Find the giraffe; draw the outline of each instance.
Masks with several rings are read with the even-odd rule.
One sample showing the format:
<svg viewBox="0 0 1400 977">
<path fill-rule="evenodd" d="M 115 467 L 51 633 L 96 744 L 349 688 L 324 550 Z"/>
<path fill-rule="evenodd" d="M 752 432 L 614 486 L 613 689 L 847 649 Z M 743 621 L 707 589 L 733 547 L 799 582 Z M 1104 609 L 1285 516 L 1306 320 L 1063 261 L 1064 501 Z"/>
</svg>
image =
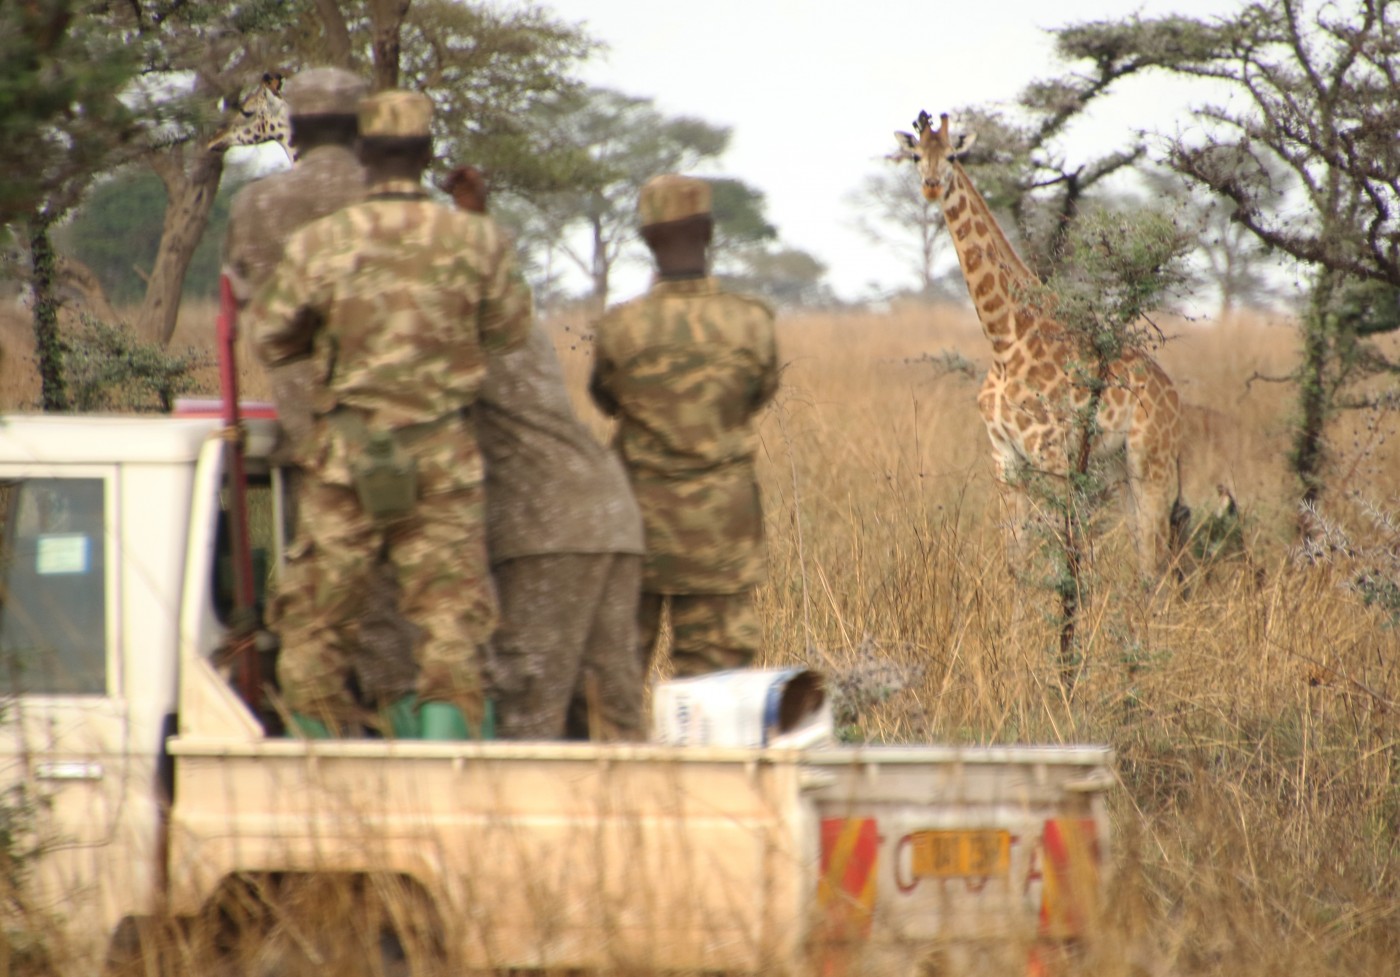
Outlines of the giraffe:
<svg viewBox="0 0 1400 977">
<path fill-rule="evenodd" d="M 254 145 L 267 142 L 278 142 L 292 163 L 297 157 L 290 140 L 291 131 L 289 110 L 281 94 L 284 78 L 281 72 L 265 72 L 259 87 L 241 103 L 239 109 L 240 114 L 206 146 L 211 151 L 223 151 L 236 146 Z"/>
<path fill-rule="evenodd" d="M 1070 334 L 1046 309 L 1026 300 L 1028 289 L 1041 283 L 1022 260 L 958 160 L 976 137 L 950 138 L 948 114 L 936 128 L 925 111 L 915 121 L 915 134 L 896 132 L 900 148 L 891 158 L 913 160 L 921 173 L 923 196 L 940 204 L 976 311 L 994 357 L 977 400 L 988 433 L 1008 513 L 1009 555 L 1016 560 L 1032 503 L 1021 478 L 1027 469 L 1062 477 L 1069 473 L 1077 439 L 1072 418 L 1089 403 L 1089 391 L 1070 376 L 1072 361 L 1080 358 Z M 1149 581 L 1161 574 L 1169 555 L 1173 520 L 1181 520 L 1179 461 L 1182 409 L 1179 395 L 1169 377 L 1149 355 L 1131 348 L 1110 364 L 1097 413 L 1098 436 L 1090 448 L 1095 456 L 1125 451 L 1127 501 L 1140 574 Z"/>
</svg>

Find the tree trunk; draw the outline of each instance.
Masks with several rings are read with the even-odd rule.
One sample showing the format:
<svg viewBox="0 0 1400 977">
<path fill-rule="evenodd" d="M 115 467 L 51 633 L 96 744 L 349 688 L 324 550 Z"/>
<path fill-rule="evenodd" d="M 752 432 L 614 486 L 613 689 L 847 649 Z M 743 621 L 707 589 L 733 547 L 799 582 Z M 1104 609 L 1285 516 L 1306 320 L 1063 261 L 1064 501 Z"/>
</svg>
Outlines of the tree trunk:
<svg viewBox="0 0 1400 977">
<path fill-rule="evenodd" d="M 45 214 L 36 214 L 30 229 L 31 283 L 33 294 L 33 316 L 36 346 L 35 352 L 41 379 L 41 409 L 49 413 L 67 411 L 70 407 L 64 376 L 63 360 L 64 346 L 58 332 L 58 302 L 55 294 L 56 258 L 49 235 L 50 218 Z"/>
<path fill-rule="evenodd" d="M 223 170 L 223 154 L 189 146 L 179 146 L 151 157 L 151 164 L 164 183 L 168 195 L 160 246 L 148 283 L 145 297 L 135 322 L 138 336 L 168 345 L 176 327 L 184 280 L 192 256 L 206 229 Z"/>
<path fill-rule="evenodd" d="M 374 79 L 373 90 L 378 91 L 397 88 L 399 84 L 400 38 L 401 29 L 411 4 L 411 0 L 370 0 L 370 14 L 373 36 Z"/>
<path fill-rule="evenodd" d="M 1324 486 L 1321 473 L 1325 460 L 1325 423 L 1329 410 L 1328 375 L 1332 354 L 1333 311 L 1332 304 L 1333 285 L 1331 273 L 1323 272 L 1314 288 L 1309 308 L 1302 323 L 1302 360 L 1298 368 L 1299 400 L 1298 421 L 1289 462 L 1301 488 L 1301 501 L 1310 507 L 1320 499 Z M 1314 529 L 1304 507 L 1299 527 L 1301 536 L 1306 540 Z"/>
<path fill-rule="evenodd" d="M 1081 494 L 1077 487 L 1087 482 L 1094 441 L 1101 434 L 1097 418 L 1108 381 L 1110 361 L 1100 355 L 1087 405 L 1075 420 L 1074 428 L 1080 439 L 1070 478 L 1066 480 L 1064 502 L 1064 537 L 1061 554 L 1065 572 L 1058 584 L 1061 607 L 1059 642 L 1059 663 L 1061 688 L 1067 698 L 1073 693 L 1079 667 L 1077 640 L 1078 615 L 1088 586 L 1084 571 L 1085 512 L 1081 511 Z"/>
<path fill-rule="evenodd" d="M 592 224 L 593 239 L 592 244 L 592 263 L 591 274 L 595 312 L 599 314 L 606 309 L 610 285 L 610 263 L 607 253 L 607 245 L 601 219 L 593 219 Z"/>
<path fill-rule="evenodd" d="M 314 4 L 323 25 L 323 34 L 326 43 L 328 66 L 341 68 L 347 70 L 353 70 L 353 59 L 351 42 L 345 17 L 336 0 L 314 0 Z"/>
</svg>

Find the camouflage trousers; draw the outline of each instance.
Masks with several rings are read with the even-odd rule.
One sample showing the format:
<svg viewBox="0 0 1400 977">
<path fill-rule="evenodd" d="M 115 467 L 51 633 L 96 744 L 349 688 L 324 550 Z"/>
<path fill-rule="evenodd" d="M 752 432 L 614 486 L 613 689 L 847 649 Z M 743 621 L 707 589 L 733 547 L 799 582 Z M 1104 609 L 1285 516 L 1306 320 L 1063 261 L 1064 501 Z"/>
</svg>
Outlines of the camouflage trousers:
<svg viewBox="0 0 1400 977">
<path fill-rule="evenodd" d="M 728 594 L 673 594 L 642 593 L 638 612 L 638 656 L 644 675 L 649 674 L 660 636 L 663 609 L 669 607 L 671 630 L 670 657 L 674 678 L 692 677 L 727 669 L 749 667 L 761 644 L 761 631 L 756 612 L 753 587 L 740 592 Z"/>
<path fill-rule="evenodd" d="M 455 424 L 440 424 L 406 437 L 410 451 L 418 460 L 420 496 L 412 515 L 383 526 L 366 517 L 341 464 L 309 464 L 301 475 L 297 497 L 298 538 L 289 552 L 269 617 L 282 642 L 276 674 L 288 709 L 341 725 L 353 721 L 354 707 L 347 684 L 350 664 L 358 652 L 359 626 L 372 597 L 377 560 L 391 567 L 399 589 L 399 613 L 419 629 L 414 654 L 418 667 L 417 693 L 424 701 L 450 701 L 475 715 L 482 699 L 481 652 L 497 621 L 497 603 L 487 564 L 483 521 L 484 497 L 482 482 L 466 480 L 481 466 L 474 442 Z M 346 445 L 328 445 L 311 461 L 346 457 Z M 336 441 L 323 418 L 317 421 L 317 437 L 324 443 Z"/>
<path fill-rule="evenodd" d="M 493 567 L 501 608 L 500 626 L 492 639 L 489 686 L 496 705 L 498 737 L 505 739 L 573 739 L 632 740 L 641 738 L 644 677 L 634 653 L 642 557 L 628 554 L 546 554 L 505 560 Z"/>
</svg>

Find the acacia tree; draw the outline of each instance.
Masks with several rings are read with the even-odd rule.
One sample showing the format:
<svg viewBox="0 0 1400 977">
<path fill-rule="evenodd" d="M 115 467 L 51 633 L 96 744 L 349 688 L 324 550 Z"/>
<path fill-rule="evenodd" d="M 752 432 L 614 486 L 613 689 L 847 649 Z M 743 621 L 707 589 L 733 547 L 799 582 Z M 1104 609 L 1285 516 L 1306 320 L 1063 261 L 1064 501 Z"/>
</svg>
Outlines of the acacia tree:
<svg viewBox="0 0 1400 977">
<path fill-rule="evenodd" d="M 599 309 L 606 305 L 611 271 L 635 237 L 635 202 L 641 184 L 660 173 L 691 170 L 701 162 L 718 158 L 728 146 L 730 129 L 687 116 L 667 117 L 656 108 L 653 99 L 631 96 L 610 89 L 594 89 L 561 97 L 538 115 L 538 124 L 549 130 L 554 147 L 561 155 L 577 188 L 542 194 L 525 202 L 540 227 L 556 244 L 559 254 L 589 278 L 593 302 Z"/>
<path fill-rule="evenodd" d="M 1170 207 L 1183 225 L 1195 234 L 1193 254 L 1201 266 L 1200 280 L 1214 288 L 1219 298 L 1218 316 L 1224 318 L 1240 307 L 1262 307 L 1276 297 L 1276 286 L 1268 273 L 1279 264 L 1268 246 L 1231 218 L 1231 206 L 1219 197 L 1200 194 L 1193 183 L 1164 165 L 1155 165 L 1138 170 L 1152 205 Z M 1141 201 L 1134 197 L 1131 206 L 1142 206 Z"/>
<path fill-rule="evenodd" d="M 713 196 L 714 235 L 710 249 L 711 270 L 731 288 L 753 294 L 781 307 L 814 307 L 832 304 L 833 298 L 824 281 L 827 267 L 811 254 L 780 242 L 778 228 L 769 222 L 766 215 L 766 199 L 763 192 L 736 178 L 715 178 L 710 180 Z"/>
<path fill-rule="evenodd" d="M 1091 526 L 1113 479 L 1096 463 L 1091 449 L 1102 437 L 1098 412 L 1115 384 L 1114 367 L 1129 352 L 1150 353 L 1163 336 L 1151 317 L 1178 296 L 1190 279 L 1183 260 L 1193 245 L 1178 221 L 1161 210 L 1137 208 L 1118 212 L 1092 207 L 1063 236 L 1064 253 L 1056 271 L 1030 301 L 1054 309 L 1055 320 L 1062 326 L 1074 352 L 1065 366 L 1071 385 L 1084 395 L 1079 407 L 1047 398 L 1047 410 L 1067 409 L 1066 478 L 1048 477 L 1043 472 L 1023 471 L 1026 487 L 1041 509 L 1053 514 L 1051 557 L 1054 569 L 1050 582 L 1059 603 L 1059 660 L 1063 688 L 1072 689 L 1079 663 L 1078 630 L 1080 610 L 1092 585 L 1089 561 Z M 1174 508 L 1172 523 L 1187 514 Z"/>
<path fill-rule="evenodd" d="M 1204 137 L 1168 140 L 1171 167 L 1231 204 L 1231 218 L 1270 248 L 1294 258 L 1313 271 L 1307 307 L 1300 319 L 1303 360 L 1292 376 L 1299 393 L 1291 462 L 1307 511 L 1325 489 L 1327 420 L 1351 402 L 1346 391 L 1363 375 L 1400 372 L 1365 337 L 1380 328 L 1380 320 L 1358 317 L 1356 295 L 1370 281 L 1394 293 L 1400 283 L 1400 39 L 1395 8 L 1381 0 L 1319 3 L 1296 0 L 1256 0 L 1233 15 L 1206 22 L 1179 17 L 1109 21 L 1074 26 L 1057 32 L 1057 44 L 1064 57 L 1092 62 L 1114 78 L 1152 69 L 1223 84 L 1245 95 L 1243 101 L 1199 106 L 1194 114 L 1203 122 Z"/>
<path fill-rule="evenodd" d="M 709 181 L 712 189 L 712 210 L 714 222 L 714 231 L 710 249 L 711 264 L 718 270 L 745 265 L 755 254 L 763 252 L 778 239 L 778 229 L 768 221 L 766 214 L 766 198 L 763 192 L 736 178 L 714 178 Z"/>
</svg>

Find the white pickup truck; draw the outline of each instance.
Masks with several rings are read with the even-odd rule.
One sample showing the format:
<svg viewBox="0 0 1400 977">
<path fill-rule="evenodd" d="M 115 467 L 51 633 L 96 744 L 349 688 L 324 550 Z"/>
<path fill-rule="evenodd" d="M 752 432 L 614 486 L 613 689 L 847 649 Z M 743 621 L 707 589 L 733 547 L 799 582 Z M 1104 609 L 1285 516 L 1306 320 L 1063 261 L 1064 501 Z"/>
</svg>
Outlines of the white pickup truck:
<svg viewBox="0 0 1400 977">
<path fill-rule="evenodd" d="M 1068 952 L 1089 934 L 1109 841 L 1104 792 L 1114 783 L 1111 750 L 1101 747 L 842 746 L 799 749 L 357 739 L 309 741 L 269 732 L 220 659 L 227 630 L 229 442 L 218 417 L 0 416 L 0 662 L 0 841 L 0 970 L 22 958 L 60 973 L 294 973 L 301 964 L 318 974 L 541 971 L 807 974 L 1024 973 Z M 256 555 L 275 568 L 283 548 L 282 476 L 269 459 L 277 422 L 256 416 L 243 422 Z"/>
</svg>

